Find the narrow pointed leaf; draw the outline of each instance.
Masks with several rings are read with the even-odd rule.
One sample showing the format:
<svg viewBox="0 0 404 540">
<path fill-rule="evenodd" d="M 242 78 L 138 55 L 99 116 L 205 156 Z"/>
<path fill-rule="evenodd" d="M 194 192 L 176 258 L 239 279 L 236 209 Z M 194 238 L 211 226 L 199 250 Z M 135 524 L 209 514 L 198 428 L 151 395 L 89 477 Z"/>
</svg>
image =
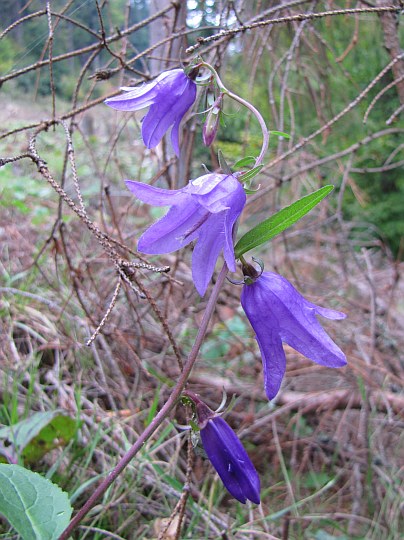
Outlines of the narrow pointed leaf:
<svg viewBox="0 0 404 540">
<path fill-rule="evenodd" d="M 253 189 L 245 187 L 244 188 L 245 193 L 248 195 L 256 194 L 259 191 L 260 185 L 255 189 Z"/>
<path fill-rule="evenodd" d="M 240 176 L 240 181 L 244 183 L 247 181 L 251 180 L 253 178 L 260 172 L 263 167 L 263 165 L 259 165 L 259 166 L 253 168 Z"/>
<path fill-rule="evenodd" d="M 238 258 L 247 252 L 256 247 L 265 243 L 288 228 L 295 223 L 312 209 L 334 189 L 334 186 L 328 185 L 302 198 L 289 206 L 284 208 L 266 220 L 262 222 L 245 234 L 237 243 L 235 247 L 235 256 Z"/>
<path fill-rule="evenodd" d="M 72 512 L 72 508 L 67 495 L 59 487 L 40 475 L 17 465 L 0 464 L 0 512 L 24 540 L 57 540 L 69 523 Z"/>
<path fill-rule="evenodd" d="M 223 173 L 226 174 L 231 175 L 232 173 L 230 168 L 225 159 L 220 149 L 218 152 L 218 156 L 219 164 Z"/>
<path fill-rule="evenodd" d="M 285 139 L 290 139 L 291 137 L 290 135 L 284 132 L 278 131 L 270 131 L 270 135 L 276 135 L 280 137 L 287 138 Z"/>
<path fill-rule="evenodd" d="M 255 164 L 256 160 L 257 159 L 252 156 L 248 156 L 239 160 L 233 165 L 233 169 L 236 170 L 241 168 L 246 167 L 250 165 Z"/>
</svg>

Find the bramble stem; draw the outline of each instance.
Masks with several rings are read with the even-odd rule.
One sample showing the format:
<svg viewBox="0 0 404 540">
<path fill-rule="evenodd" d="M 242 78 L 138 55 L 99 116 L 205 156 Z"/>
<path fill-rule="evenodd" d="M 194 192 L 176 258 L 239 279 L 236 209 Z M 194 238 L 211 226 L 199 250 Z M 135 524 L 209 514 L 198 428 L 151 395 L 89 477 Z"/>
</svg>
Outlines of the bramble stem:
<svg viewBox="0 0 404 540">
<path fill-rule="evenodd" d="M 166 402 L 152 421 L 143 432 L 125 455 L 121 459 L 115 467 L 101 483 L 74 517 L 58 539 L 60 540 L 68 540 L 72 532 L 78 525 L 99 499 L 130 462 L 161 424 L 167 417 L 169 413 L 174 407 L 184 388 L 194 365 L 207 330 L 209 322 L 213 314 L 219 293 L 228 272 L 227 264 L 225 262 L 222 269 L 219 274 L 209 299 L 194 343 L 187 360 L 176 384 L 171 394 Z"/>
</svg>

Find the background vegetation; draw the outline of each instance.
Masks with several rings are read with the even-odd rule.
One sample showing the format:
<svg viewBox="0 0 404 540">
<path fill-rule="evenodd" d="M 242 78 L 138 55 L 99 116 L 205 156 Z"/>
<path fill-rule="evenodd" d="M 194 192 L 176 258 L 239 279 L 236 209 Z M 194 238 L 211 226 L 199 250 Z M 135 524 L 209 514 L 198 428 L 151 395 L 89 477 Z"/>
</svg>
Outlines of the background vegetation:
<svg viewBox="0 0 404 540">
<path fill-rule="evenodd" d="M 108 250 L 62 200 L 32 160 L 24 158 L 31 137 L 53 177 L 111 243 L 119 257 L 140 262 L 135 240 L 159 211 L 140 204 L 125 190 L 124 177 L 176 188 L 203 172 L 202 163 L 215 170 L 219 148 L 229 163 L 260 150 L 260 131 L 248 114 L 226 102 L 224 123 L 213 151 L 202 147 L 203 96 L 183 127 L 182 161 L 178 162 L 165 142 L 154 151 L 144 150 L 138 133 L 142 114 L 119 114 L 102 105 L 105 97 L 187 60 L 186 47 L 221 30 L 282 17 L 290 18 L 203 44 L 196 50 L 217 67 L 228 87 L 255 104 L 273 129 L 289 133 L 290 139 L 273 136 L 264 169 L 254 184 L 262 189 L 249 198 L 247 218 L 239 225 L 241 232 L 290 202 L 324 184 L 333 183 L 337 189 L 318 209 L 260 253 L 268 269 L 284 274 L 311 300 L 346 312 L 349 319 L 326 328 L 348 356 L 348 368 L 331 371 L 312 364 L 287 347 L 288 372 L 281 394 L 269 404 L 262 389 L 261 363 L 253 333 L 239 307 L 239 289 L 229 283 L 222 292 L 215 317 L 189 385 L 216 409 L 224 391 L 237 398 L 226 419 L 238 432 L 260 474 L 263 488 L 260 508 L 242 506 L 227 495 L 210 466 L 187 442 L 185 410 L 179 407 L 78 529 L 76 538 L 170 539 L 175 538 L 390 539 L 399 539 L 402 504 L 402 414 L 403 286 L 401 278 L 404 228 L 403 125 L 399 114 L 403 106 L 403 63 L 386 43 L 386 29 L 402 44 L 403 24 L 395 14 L 360 13 L 298 20 L 293 15 L 354 7 L 368 9 L 369 3 L 322 2 L 222 1 L 159 2 L 135 0 L 52 2 L 49 10 L 43 1 L 1 0 L 0 79 L 0 156 L 4 159 L 0 174 L 0 422 L 5 429 L 40 412 L 62 411 L 54 433 L 29 442 L 29 449 L 14 447 L 9 434 L 0 439 L 0 452 L 6 460 L 12 450 L 15 461 L 47 476 L 69 493 L 73 506 L 78 509 L 161 407 L 179 373 L 178 361 L 190 351 L 206 302 L 195 293 L 190 275 L 190 249 L 145 262 L 172 268 L 168 275 L 134 268 L 129 279 L 147 298 L 142 299 L 124 282 L 106 325 L 90 346 L 84 345 L 105 315 L 116 290 L 117 272 Z M 4 520 L 0 525 L 4 538 L 16 537 Z"/>
</svg>

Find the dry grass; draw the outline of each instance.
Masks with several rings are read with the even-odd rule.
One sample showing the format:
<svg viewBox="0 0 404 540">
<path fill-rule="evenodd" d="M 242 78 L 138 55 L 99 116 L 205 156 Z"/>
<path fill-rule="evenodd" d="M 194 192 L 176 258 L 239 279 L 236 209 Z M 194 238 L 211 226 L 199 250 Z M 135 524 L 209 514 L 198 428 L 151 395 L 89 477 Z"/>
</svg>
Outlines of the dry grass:
<svg viewBox="0 0 404 540">
<path fill-rule="evenodd" d="M 398 539 L 402 489 L 399 477 L 403 467 L 401 442 L 403 399 L 399 393 L 402 374 L 400 356 L 403 345 L 403 284 L 399 277 L 401 268 L 379 247 L 357 251 L 343 241 L 343 232 L 332 218 L 332 203 L 323 207 L 281 239 L 275 240 L 263 258 L 268 266 L 277 269 L 294 282 L 309 299 L 347 312 L 347 321 L 326 325 L 329 332 L 346 353 L 349 367 L 333 371 L 311 363 L 287 347 L 288 368 L 281 394 L 269 405 L 263 391 L 260 357 L 251 331 L 239 307 L 239 289 L 228 283 L 224 288 L 203 352 L 191 377 L 191 388 L 201 394 L 213 408 L 220 403 L 223 390 L 236 396 L 236 404 L 226 418 L 239 433 L 262 477 L 262 507 L 245 513 L 225 494 L 207 462 L 196 456 L 192 472 L 191 501 L 186 508 L 184 538 L 269 538 L 325 538 L 324 533 L 351 538 Z M 54 451 L 35 467 L 45 471 L 57 462 L 56 480 L 72 494 L 76 506 L 91 491 L 92 481 L 105 474 L 142 430 L 156 407 L 169 395 L 169 382 L 176 379 L 179 367 L 165 331 L 149 303 L 140 299 L 124 285 L 113 311 L 102 332 L 88 348 L 84 344 L 105 313 L 117 280 L 104 254 L 78 220 L 69 216 L 55 238 L 50 236 L 58 201 L 54 195 L 45 200 L 49 211 L 38 227 L 31 220 L 40 197 L 26 196 L 27 214 L 10 205 L 1 207 L 1 335 L 3 415 L 12 411 L 19 420 L 37 411 L 61 408 L 82 422 L 77 438 L 68 448 Z M 162 528 L 161 518 L 168 517 L 181 493 L 187 466 L 184 432 L 176 426 L 186 422 L 181 406 L 97 507 L 79 534 L 79 538 L 96 538 L 96 529 L 108 529 L 123 538 L 154 538 Z M 167 276 L 137 270 L 137 278 L 146 286 L 170 328 L 183 357 L 189 349 L 205 304 L 190 286 L 190 249 L 182 253 L 159 257 L 157 264 L 169 264 L 172 270 Z M 88 212 L 104 225 L 109 234 L 134 248 L 134 225 L 141 229 L 148 219 L 145 208 L 136 207 L 117 181 L 112 187 L 109 202 L 90 196 Z M 301 189 L 296 181 L 282 196 L 285 202 L 298 197 Z"/>
</svg>

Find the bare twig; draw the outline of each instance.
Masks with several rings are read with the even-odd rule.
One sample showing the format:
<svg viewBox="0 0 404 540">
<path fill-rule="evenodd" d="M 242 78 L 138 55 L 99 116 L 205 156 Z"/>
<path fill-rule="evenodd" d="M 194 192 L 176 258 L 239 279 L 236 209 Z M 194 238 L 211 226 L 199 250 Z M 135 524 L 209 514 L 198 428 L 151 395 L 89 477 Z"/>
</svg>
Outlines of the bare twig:
<svg viewBox="0 0 404 540">
<path fill-rule="evenodd" d="M 202 45 L 210 42 L 219 40 L 224 37 L 232 37 L 247 30 L 252 30 L 275 24 L 283 24 L 289 22 L 299 22 L 307 20 L 313 20 L 326 17 L 362 13 L 375 13 L 398 12 L 400 10 L 398 6 L 382 6 L 380 7 L 358 8 L 345 9 L 328 11 L 316 13 L 310 13 L 293 15 L 256 22 L 257 23 L 246 24 L 241 27 L 233 29 L 223 30 L 216 34 L 203 38 L 204 37 L 198 38 L 197 43 L 186 50 L 188 54 L 194 53 Z"/>
</svg>

